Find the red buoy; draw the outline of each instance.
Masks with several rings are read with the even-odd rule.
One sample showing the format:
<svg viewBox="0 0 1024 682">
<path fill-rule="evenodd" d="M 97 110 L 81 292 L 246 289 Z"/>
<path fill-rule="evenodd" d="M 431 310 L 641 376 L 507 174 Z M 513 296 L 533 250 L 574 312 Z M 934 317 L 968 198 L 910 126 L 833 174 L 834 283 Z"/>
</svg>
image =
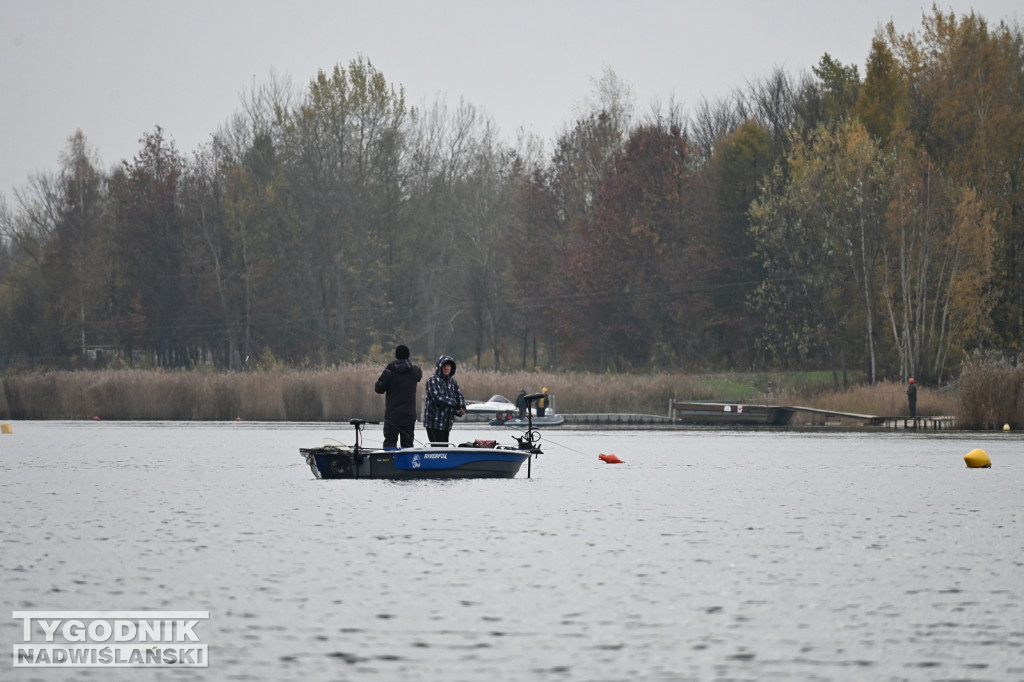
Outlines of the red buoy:
<svg viewBox="0 0 1024 682">
<path fill-rule="evenodd" d="M 625 462 L 619 458 L 614 454 L 600 454 L 598 458 L 607 463 L 612 464 L 623 463 Z"/>
</svg>

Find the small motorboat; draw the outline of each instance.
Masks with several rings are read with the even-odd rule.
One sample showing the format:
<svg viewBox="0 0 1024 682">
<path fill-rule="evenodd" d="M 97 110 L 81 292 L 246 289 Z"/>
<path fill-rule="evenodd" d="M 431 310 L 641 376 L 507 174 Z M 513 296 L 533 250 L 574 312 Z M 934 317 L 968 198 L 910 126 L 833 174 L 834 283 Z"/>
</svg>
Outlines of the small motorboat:
<svg viewBox="0 0 1024 682">
<path fill-rule="evenodd" d="M 556 413 L 553 406 L 551 396 L 545 393 L 532 394 L 547 398 L 548 405 L 542 412 L 536 406 L 536 400 L 529 400 L 521 417 L 519 411 L 497 414 L 490 424 L 494 426 L 529 427 L 549 427 L 562 425 L 565 421 L 564 416 Z"/>
<path fill-rule="evenodd" d="M 500 419 L 510 419 L 518 416 L 518 409 L 513 402 L 498 394 L 492 396 L 486 401 L 467 401 L 466 415 L 462 420 L 471 421 L 473 416 L 480 420 L 489 421 Z"/>
<path fill-rule="evenodd" d="M 525 396 L 528 406 L 524 411 L 524 416 L 519 417 L 519 408 L 511 401 L 500 395 L 493 395 L 486 401 L 471 402 L 467 404 L 467 417 L 471 415 L 488 420 L 490 425 L 532 428 L 544 426 L 557 426 L 565 423 L 565 418 L 555 413 L 552 407 L 546 408 L 543 416 L 538 416 L 538 409 L 534 406 L 539 397 L 551 397 L 541 393 Z"/>
<path fill-rule="evenodd" d="M 362 426 L 373 421 L 354 419 L 348 422 L 355 427 L 355 445 L 327 444 L 313 448 L 300 448 L 300 453 L 317 479 L 351 479 L 360 478 L 395 479 L 503 478 L 515 478 L 523 464 L 527 463 L 527 477 L 530 477 L 532 458 L 543 453 L 539 446 L 540 437 L 527 419 L 527 429 L 522 436 L 514 437 L 515 445 L 500 445 L 494 440 L 476 440 L 462 444 L 434 443 L 416 447 L 395 449 L 367 448 L 360 445 Z M 532 402 L 540 398 L 542 393 L 526 397 Z"/>
</svg>

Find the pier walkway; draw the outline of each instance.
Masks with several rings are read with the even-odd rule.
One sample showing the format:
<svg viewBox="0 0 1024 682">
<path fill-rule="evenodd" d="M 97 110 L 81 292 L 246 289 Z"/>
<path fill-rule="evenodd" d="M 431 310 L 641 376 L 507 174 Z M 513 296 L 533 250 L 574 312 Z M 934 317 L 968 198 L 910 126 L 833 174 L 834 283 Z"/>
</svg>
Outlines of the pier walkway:
<svg viewBox="0 0 1024 682">
<path fill-rule="evenodd" d="M 566 427 L 632 427 L 663 428 L 697 426 L 772 427 L 796 428 L 811 427 L 872 427 L 899 430 L 944 430 L 956 428 L 956 419 L 951 416 L 920 416 L 913 419 L 908 416 L 885 416 L 855 413 L 800 406 L 775 406 L 732 403 L 718 403 L 669 400 L 668 415 L 629 413 L 560 413 Z M 456 420 L 460 422 L 485 422 L 493 419 L 493 415 L 469 414 Z M 548 426 L 536 425 L 540 428 L 559 428 Z"/>
</svg>

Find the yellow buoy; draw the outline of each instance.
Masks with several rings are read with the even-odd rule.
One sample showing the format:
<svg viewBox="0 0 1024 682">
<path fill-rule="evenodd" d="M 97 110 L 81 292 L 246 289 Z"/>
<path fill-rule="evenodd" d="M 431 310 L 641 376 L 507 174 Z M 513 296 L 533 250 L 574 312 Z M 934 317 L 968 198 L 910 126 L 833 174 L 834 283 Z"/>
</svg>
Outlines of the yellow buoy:
<svg viewBox="0 0 1024 682">
<path fill-rule="evenodd" d="M 968 468 L 987 468 L 991 467 L 991 461 L 986 451 L 982 449 L 975 449 L 967 453 L 964 458 Z"/>
<path fill-rule="evenodd" d="M 1010 426 L 1007 422 L 1005 425 L 1004 423 L 1003 430 L 1005 432 L 1009 432 L 1010 430 Z"/>
<path fill-rule="evenodd" d="M 0 425 L 0 433 L 7 434 L 13 434 L 11 423 L 4 423 Z"/>
</svg>

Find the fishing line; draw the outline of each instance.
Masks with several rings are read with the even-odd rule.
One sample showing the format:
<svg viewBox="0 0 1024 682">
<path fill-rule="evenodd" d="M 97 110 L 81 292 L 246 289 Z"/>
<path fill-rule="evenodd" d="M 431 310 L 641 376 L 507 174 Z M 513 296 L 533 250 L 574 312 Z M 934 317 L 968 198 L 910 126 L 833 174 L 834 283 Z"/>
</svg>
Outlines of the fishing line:
<svg viewBox="0 0 1024 682">
<path fill-rule="evenodd" d="M 585 455 L 589 456 L 589 454 L 577 449 L 557 442 L 547 437 L 543 437 L 546 442 L 556 446 L 576 453 L 577 454 Z M 542 440 L 540 432 L 534 428 L 533 432 L 536 438 L 536 442 L 539 444 Z"/>
<path fill-rule="evenodd" d="M 543 440 L 546 442 L 569 451 L 582 455 L 590 456 L 588 453 L 558 442 L 546 436 L 542 437 L 541 433 L 537 427 L 533 427 L 532 431 L 528 429 L 523 432 L 523 439 L 529 437 L 531 442 L 538 445 Z"/>
</svg>

